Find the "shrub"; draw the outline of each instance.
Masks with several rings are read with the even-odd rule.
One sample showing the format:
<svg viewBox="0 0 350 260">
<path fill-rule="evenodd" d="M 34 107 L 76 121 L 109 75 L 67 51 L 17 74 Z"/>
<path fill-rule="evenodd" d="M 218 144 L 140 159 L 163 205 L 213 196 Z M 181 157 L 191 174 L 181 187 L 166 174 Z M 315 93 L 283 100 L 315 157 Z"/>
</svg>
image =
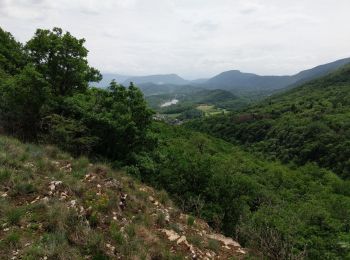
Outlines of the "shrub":
<svg viewBox="0 0 350 260">
<path fill-rule="evenodd" d="M 214 239 L 209 239 L 208 242 L 207 248 L 217 253 L 219 251 L 221 244 L 220 246 L 220 242 Z"/>
<path fill-rule="evenodd" d="M 22 182 L 15 184 L 11 192 L 11 195 L 15 196 L 20 195 L 25 195 L 33 193 L 36 191 L 37 191 L 37 189 L 32 182 L 29 182 L 18 180 Z"/>
<path fill-rule="evenodd" d="M 19 224 L 19 223 L 21 219 L 24 215 L 25 214 L 25 210 L 22 208 L 11 208 L 7 213 L 7 220 L 10 224 L 15 225 Z"/>
<path fill-rule="evenodd" d="M 187 225 L 189 226 L 193 226 L 195 223 L 195 218 L 192 216 L 188 216 L 187 219 Z"/>
<path fill-rule="evenodd" d="M 0 169 L 0 184 L 3 184 L 9 180 L 11 176 L 11 171 L 7 169 Z"/>
<path fill-rule="evenodd" d="M 201 236 L 197 235 L 192 235 L 188 237 L 187 238 L 189 242 L 190 243 L 199 248 L 203 247 L 202 246 L 202 242 L 203 240 Z"/>
<path fill-rule="evenodd" d="M 165 227 L 166 225 L 166 217 L 164 213 L 163 212 L 159 212 L 157 215 L 156 222 L 156 224 L 160 226 L 161 227 Z"/>
<path fill-rule="evenodd" d="M 125 242 L 125 238 L 123 234 L 119 229 L 117 225 L 114 223 L 113 222 L 110 226 L 109 231 L 112 239 L 119 245 L 123 245 Z"/>
<path fill-rule="evenodd" d="M 10 233 L 3 239 L 2 243 L 7 246 L 14 247 L 19 244 L 21 236 L 19 232 L 18 231 L 14 231 Z"/>
</svg>

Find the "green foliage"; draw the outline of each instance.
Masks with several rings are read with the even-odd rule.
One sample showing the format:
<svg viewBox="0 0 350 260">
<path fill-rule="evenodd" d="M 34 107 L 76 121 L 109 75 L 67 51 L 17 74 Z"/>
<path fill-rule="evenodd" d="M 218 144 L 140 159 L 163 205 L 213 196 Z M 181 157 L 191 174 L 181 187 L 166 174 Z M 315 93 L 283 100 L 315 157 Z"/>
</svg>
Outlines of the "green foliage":
<svg viewBox="0 0 350 260">
<path fill-rule="evenodd" d="M 89 51 L 84 46 L 85 40 L 73 37 L 69 32 L 63 33 L 62 29 L 58 28 L 54 28 L 53 31 L 38 29 L 32 39 L 28 41 L 25 47 L 28 51 L 30 60 L 36 67 L 39 72 L 45 76 L 52 88 L 53 94 L 63 96 L 70 95 L 77 92 L 84 92 L 88 87 L 88 83 L 101 80 L 101 74 L 95 69 L 89 66 L 86 58 Z"/>
<path fill-rule="evenodd" d="M 10 193 L 15 196 L 18 195 L 26 195 L 34 192 L 35 190 L 36 192 L 36 188 L 33 183 L 24 181 L 25 180 L 21 180 L 21 182 L 15 184 L 12 191 Z"/>
<path fill-rule="evenodd" d="M 195 218 L 192 216 L 188 216 L 187 221 L 187 225 L 192 226 L 193 226 L 195 222 Z"/>
<path fill-rule="evenodd" d="M 49 96 L 49 86 L 41 74 L 37 72 L 33 66 L 28 65 L 18 74 L 1 82 L 0 83 L 0 121 L 5 130 L 10 133 L 25 139 L 36 137 L 40 126 L 40 119 L 43 113 L 43 110 Z"/>
<path fill-rule="evenodd" d="M 132 162 L 137 154 L 153 148 L 156 142 L 150 135 L 148 129 L 151 123 L 152 115 L 140 90 L 132 84 L 127 88 L 112 82 L 107 90 L 97 89 L 88 89 L 88 83 L 100 80 L 101 76 L 97 70 L 89 66 L 87 59 L 88 50 L 84 46 L 85 40 L 76 38 L 68 32 L 63 33 L 61 29 L 55 27 L 52 31 L 38 29 L 32 39 L 27 42 L 24 52 L 21 44 L 17 43 L 10 34 L 0 31 L 0 42 L 4 43 L 0 48 L 0 125 L 5 132 L 18 137 L 26 141 L 34 140 L 47 143 L 57 144 L 62 148 L 76 155 L 84 154 L 98 156 L 119 161 L 123 163 Z M 24 53 L 28 53 L 28 59 L 21 59 L 25 63 L 20 66 L 18 62 L 18 56 Z"/>
<path fill-rule="evenodd" d="M 143 174 L 140 170 L 142 179 L 157 187 L 166 189 L 183 209 L 205 218 L 214 228 L 223 230 L 226 234 L 235 237 L 246 246 L 256 249 L 272 259 L 286 259 L 302 257 L 306 257 L 310 259 L 329 258 L 345 257 L 349 252 L 346 246 L 347 239 L 343 236 L 349 232 L 350 197 L 346 187 L 350 188 L 349 183 L 341 179 L 334 174 L 313 164 L 308 164 L 303 167 L 292 169 L 277 163 L 265 161 L 256 156 L 251 155 L 230 144 L 181 127 L 172 127 L 156 124 L 153 131 L 158 133 L 161 145 L 154 157 L 158 164 L 154 171 Z"/>
<path fill-rule="evenodd" d="M 114 223 L 112 223 L 110 227 L 110 234 L 112 239 L 119 245 L 123 245 L 125 242 L 125 238 L 122 232 L 121 232 L 119 227 Z"/>
<path fill-rule="evenodd" d="M 166 225 L 166 218 L 164 213 L 162 212 L 161 212 L 157 214 L 157 218 L 156 221 L 157 225 L 158 225 L 162 228 L 164 228 Z"/>
<path fill-rule="evenodd" d="M 11 75 L 15 75 L 25 66 L 26 62 L 26 56 L 21 43 L 17 42 L 14 38 L 9 32 L 5 32 L 1 27 L 0 30 L 0 70 Z"/>
<path fill-rule="evenodd" d="M 201 111 L 197 109 L 189 109 L 191 110 L 187 110 L 183 112 L 182 112 L 178 118 L 178 119 L 183 120 L 191 119 L 200 118 L 204 116 L 204 113 Z"/>
<path fill-rule="evenodd" d="M 76 155 L 81 154 L 90 154 L 95 144 L 99 141 L 98 137 L 89 134 L 89 129 L 82 121 L 69 118 L 56 114 L 51 114 L 43 119 L 44 132 L 41 137 L 46 143 L 58 144 L 61 148 L 71 152 Z"/>
<path fill-rule="evenodd" d="M 208 242 L 207 248 L 215 252 L 218 252 L 221 245 L 219 241 L 213 239 L 209 239 Z"/>
<path fill-rule="evenodd" d="M 63 111 L 64 116 L 52 114 L 45 122 L 46 130 L 44 136 L 47 141 L 53 143 L 57 143 L 63 148 L 75 153 L 83 153 L 87 154 L 92 153 L 114 160 L 119 160 L 123 161 L 132 160 L 133 154 L 138 153 L 152 148 L 154 140 L 149 135 L 147 130 L 151 122 L 152 117 L 152 112 L 148 109 L 142 94 L 133 84 L 127 88 L 112 82 L 108 90 L 92 89 L 83 94 L 77 94 L 65 99 L 58 110 Z"/>
<path fill-rule="evenodd" d="M 203 238 L 199 235 L 192 235 L 187 238 L 189 242 L 190 243 L 195 246 L 199 248 L 203 247 L 202 246 Z"/>
<path fill-rule="evenodd" d="M 21 219 L 25 213 L 24 209 L 22 208 L 12 208 L 8 210 L 7 215 L 7 220 L 10 224 L 15 225 L 19 224 L 19 223 Z"/>
<path fill-rule="evenodd" d="M 321 166 L 331 169 L 346 179 L 350 176 L 350 119 L 350 65 L 345 67 L 323 78 L 311 82 L 282 94 L 271 97 L 262 102 L 243 111 L 228 115 L 213 117 L 189 123 L 190 127 L 206 132 L 231 142 L 244 145 L 257 153 L 262 153 L 267 157 L 273 159 L 277 158 L 286 163 L 292 162 L 303 165 L 309 162 L 316 162 Z"/>
<path fill-rule="evenodd" d="M 5 247 L 11 246 L 9 247 L 14 247 L 19 244 L 20 240 L 21 237 L 19 232 L 15 231 L 14 231 L 5 236 L 5 238 L 1 241 L 0 242 L 0 248 L 7 246 Z"/>
<path fill-rule="evenodd" d="M 11 176 L 11 172 L 9 170 L 5 169 L 0 169 L 0 184 L 4 184 L 9 180 Z"/>
</svg>

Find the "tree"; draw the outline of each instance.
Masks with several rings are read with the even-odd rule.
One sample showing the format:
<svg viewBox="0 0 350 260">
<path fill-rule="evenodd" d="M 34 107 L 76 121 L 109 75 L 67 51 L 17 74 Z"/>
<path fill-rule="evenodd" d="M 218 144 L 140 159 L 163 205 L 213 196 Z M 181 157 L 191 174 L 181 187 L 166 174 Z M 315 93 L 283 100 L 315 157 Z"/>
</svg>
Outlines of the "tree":
<svg viewBox="0 0 350 260">
<path fill-rule="evenodd" d="M 99 71 L 92 67 L 90 67 L 87 60 L 88 50 L 84 47 L 85 39 L 78 39 L 72 36 L 69 32 L 63 33 L 62 29 L 58 28 L 54 28 L 53 31 L 38 29 L 32 39 L 28 41 L 25 47 L 28 51 L 30 60 L 36 67 L 39 72 L 42 73 L 51 86 L 53 94 L 61 96 L 71 95 L 78 92 L 84 92 L 88 87 L 88 82 L 96 82 L 100 81 L 102 77 Z"/>
<path fill-rule="evenodd" d="M 146 100 L 144 98 L 143 94 L 139 88 L 138 88 L 131 82 L 127 92 L 128 94 L 128 106 L 129 106 L 132 119 L 135 123 L 140 132 L 142 132 L 151 124 L 152 118 L 153 117 L 151 117 L 153 113 L 151 111 L 148 107 Z"/>
<path fill-rule="evenodd" d="M 153 148 L 153 139 L 148 135 L 148 131 L 151 125 L 152 119 L 152 113 L 148 108 L 141 92 L 134 86 L 127 88 L 117 84 L 113 81 L 108 89 L 89 88 L 85 93 L 78 93 L 69 97 L 65 97 L 60 104 L 60 113 L 55 111 L 45 118 L 44 123 L 44 137 L 48 142 L 57 143 L 63 148 L 74 153 L 90 153 L 114 160 L 118 160 L 124 162 L 133 160 L 137 154 Z"/>
<path fill-rule="evenodd" d="M 49 86 L 41 74 L 37 72 L 33 66 L 27 65 L 20 73 L 12 77 L 8 77 L 0 83 L 0 123 L 8 133 L 13 134 L 23 139 L 34 139 L 37 135 L 44 106 L 47 102 L 49 97 Z"/>
<path fill-rule="evenodd" d="M 5 31 L 0 27 L 0 70 L 2 70 L 6 73 L 13 75 L 19 72 L 23 68 L 26 63 L 26 56 L 23 50 L 23 47 L 21 43 L 17 42 L 14 38 L 10 33 Z"/>
</svg>

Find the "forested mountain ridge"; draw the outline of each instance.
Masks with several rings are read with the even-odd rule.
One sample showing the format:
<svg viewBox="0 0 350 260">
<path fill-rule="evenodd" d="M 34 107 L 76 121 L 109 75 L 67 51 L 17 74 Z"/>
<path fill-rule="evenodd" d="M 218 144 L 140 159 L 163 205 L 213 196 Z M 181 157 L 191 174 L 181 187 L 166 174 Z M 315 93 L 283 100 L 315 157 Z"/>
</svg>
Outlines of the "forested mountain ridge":
<svg viewBox="0 0 350 260">
<path fill-rule="evenodd" d="M 238 70 L 233 70 L 229 71 L 223 72 L 216 76 L 210 79 L 205 83 L 203 85 L 208 88 L 221 88 L 226 90 L 237 91 L 251 91 L 268 90 L 272 90 L 285 87 L 294 81 L 288 76 L 262 76 L 251 73 L 245 73 Z"/>
<path fill-rule="evenodd" d="M 304 164 L 309 161 L 315 161 L 321 166 L 332 169 L 344 178 L 350 178 L 350 64 L 324 77 L 312 81 L 281 94 L 273 96 L 243 111 L 220 117 L 214 117 L 191 123 L 192 127 L 205 131 L 235 143 L 248 145 L 256 151 L 267 153 L 269 157 L 279 159 L 285 162 L 295 162 L 299 164 Z"/>
<path fill-rule="evenodd" d="M 346 58 L 322 65 L 318 66 L 314 68 L 302 71 L 294 75 L 288 76 L 262 76 L 251 73 L 244 73 L 237 70 L 233 70 L 222 73 L 210 79 L 202 85 L 202 87 L 213 88 L 218 88 L 228 90 L 235 92 L 240 92 L 245 93 L 255 91 L 270 91 L 279 90 L 283 89 L 287 87 L 291 87 L 299 85 L 305 82 L 325 75 L 337 69 L 346 64 L 350 63 L 350 58 Z"/>
<path fill-rule="evenodd" d="M 294 83 L 290 86 L 288 87 L 291 87 L 302 84 L 302 83 L 324 76 L 329 73 L 334 71 L 350 63 L 350 58 L 345 58 L 333 62 L 317 66 L 311 69 L 305 70 L 298 73 L 292 76 L 295 78 L 296 82 Z"/>
</svg>

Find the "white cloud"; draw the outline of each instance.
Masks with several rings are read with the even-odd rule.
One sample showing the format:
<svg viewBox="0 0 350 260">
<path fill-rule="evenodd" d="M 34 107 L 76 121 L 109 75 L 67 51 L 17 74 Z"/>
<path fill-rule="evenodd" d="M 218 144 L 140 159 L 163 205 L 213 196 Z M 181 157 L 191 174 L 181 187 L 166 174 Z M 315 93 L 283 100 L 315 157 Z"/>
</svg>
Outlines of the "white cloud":
<svg viewBox="0 0 350 260">
<path fill-rule="evenodd" d="M 33 34 L 36 28 L 50 28 L 57 26 L 69 31 L 78 37 L 85 37 L 90 51 L 89 59 L 91 63 L 102 71 L 131 74 L 177 73 L 185 77 L 208 77 L 225 70 L 236 69 L 263 74 L 290 74 L 306 68 L 350 55 L 348 44 L 350 37 L 348 32 L 350 1 L 312 0 L 298 1 L 274 0 L 122 0 L 0 0 L 0 25 L 22 41 L 28 40 Z"/>
</svg>

